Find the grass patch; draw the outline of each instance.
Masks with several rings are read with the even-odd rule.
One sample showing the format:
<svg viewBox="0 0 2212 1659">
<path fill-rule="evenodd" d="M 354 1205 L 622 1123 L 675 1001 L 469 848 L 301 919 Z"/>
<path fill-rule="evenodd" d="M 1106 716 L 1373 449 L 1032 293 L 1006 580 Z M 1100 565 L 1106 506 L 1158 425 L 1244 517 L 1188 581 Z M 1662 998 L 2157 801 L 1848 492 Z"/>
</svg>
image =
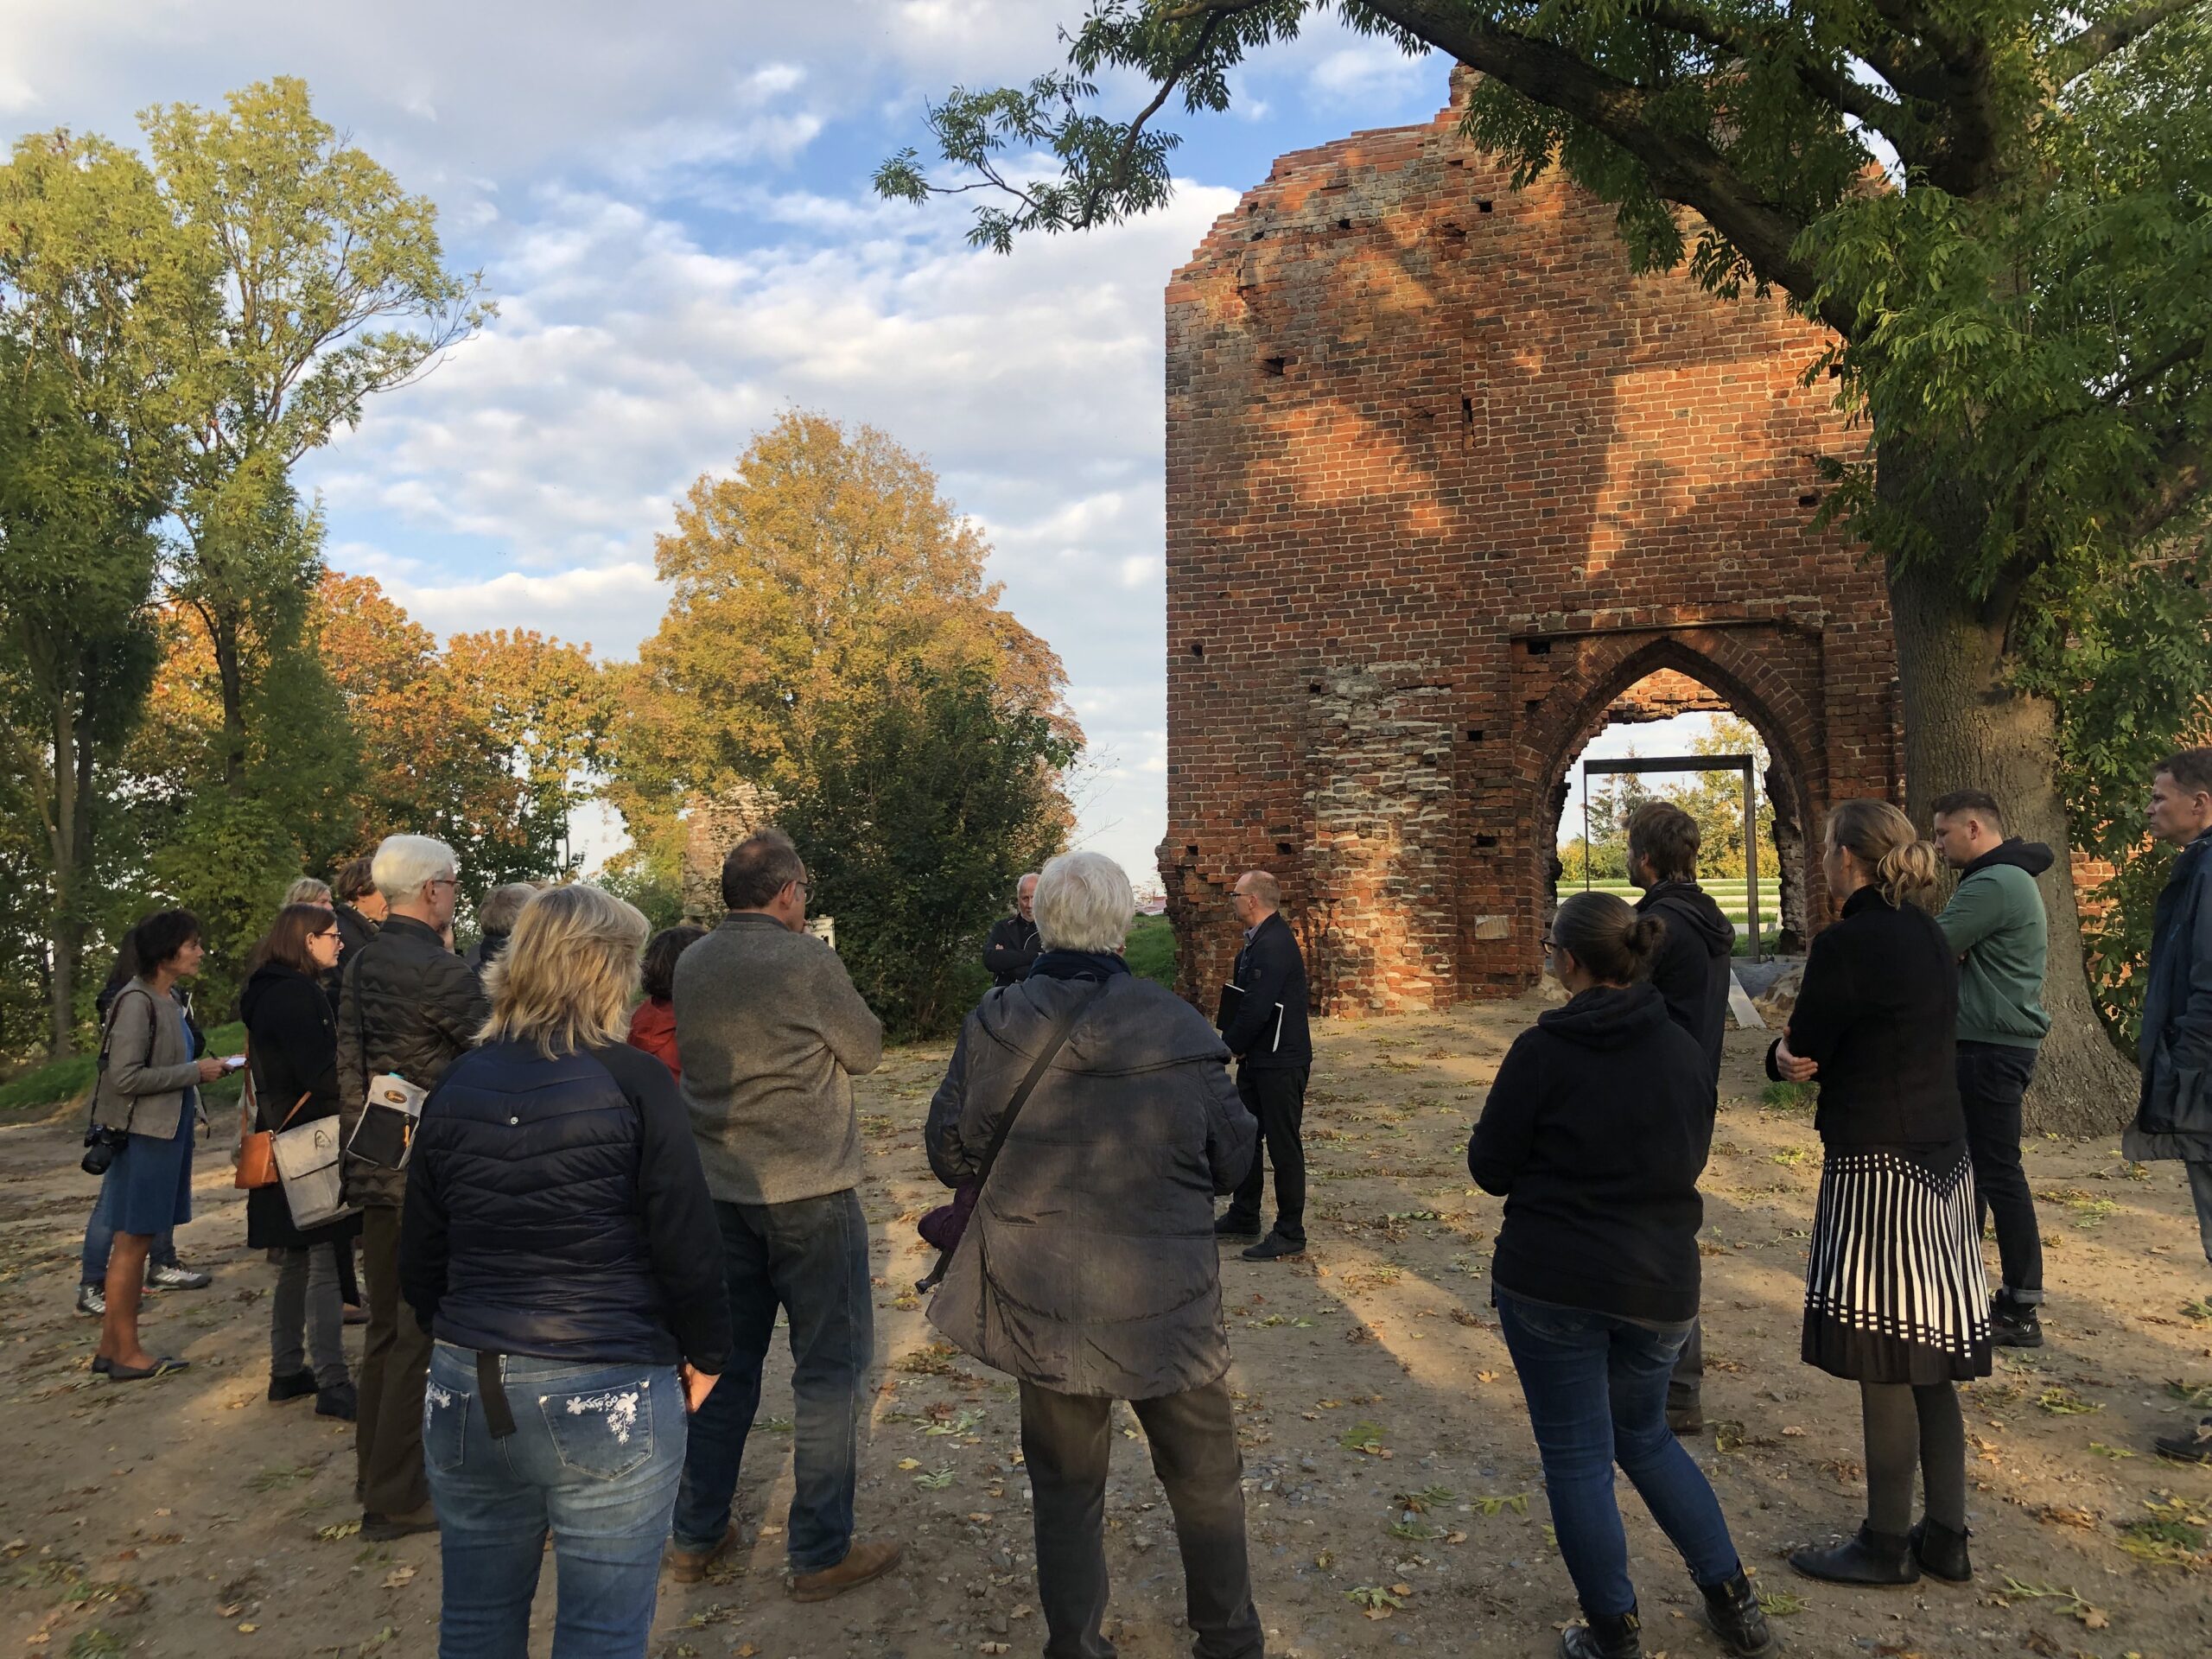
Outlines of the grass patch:
<svg viewBox="0 0 2212 1659">
<path fill-rule="evenodd" d="M 1134 919 L 1126 939 L 1125 959 L 1132 973 L 1173 989 L 1176 976 L 1176 943 L 1173 928 L 1166 916 L 1138 916 Z"/>
<path fill-rule="evenodd" d="M 1761 1090 L 1760 1103 L 1770 1109 L 1789 1111 L 1810 1111 L 1817 1103 L 1817 1087 L 1815 1084 L 1770 1081 Z"/>
<path fill-rule="evenodd" d="M 97 1051 L 41 1065 L 0 1086 L 0 1111 L 57 1105 L 79 1101 L 88 1095 L 98 1070 Z M 246 1035 L 243 1024 L 235 1022 L 212 1029 L 207 1034 L 208 1053 L 219 1055 L 242 1052 Z M 201 1090 L 202 1100 L 209 1106 L 237 1103 L 241 1082 L 233 1077 Z"/>
</svg>

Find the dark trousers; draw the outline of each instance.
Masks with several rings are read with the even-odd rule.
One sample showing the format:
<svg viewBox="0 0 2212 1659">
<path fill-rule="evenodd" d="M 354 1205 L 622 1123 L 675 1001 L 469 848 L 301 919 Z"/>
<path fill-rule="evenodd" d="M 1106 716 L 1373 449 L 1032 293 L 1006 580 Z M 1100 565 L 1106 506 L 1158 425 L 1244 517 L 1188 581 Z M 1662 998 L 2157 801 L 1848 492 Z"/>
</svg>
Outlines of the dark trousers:
<svg viewBox="0 0 2212 1659">
<path fill-rule="evenodd" d="M 1255 1227 L 1261 1219 L 1268 1166 L 1274 1167 L 1277 1215 L 1273 1231 L 1287 1242 L 1302 1245 L 1306 1241 L 1303 1218 L 1306 1202 L 1306 1166 L 1301 1139 L 1303 1107 L 1309 1067 L 1255 1068 L 1248 1065 L 1238 1067 L 1237 1089 L 1245 1105 L 1257 1121 L 1261 1134 L 1250 1170 L 1235 1190 L 1228 1216 L 1241 1223 Z"/>
<path fill-rule="evenodd" d="M 1686 1421 L 1701 1416 L 1701 1389 L 1703 1373 L 1701 1318 L 1692 1321 L 1686 1338 L 1671 1372 L 1667 1392 L 1666 1412 L 1670 1424 L 1679 1420 Z"/>
<path fill-rule="evenodd" d="M 2022 1109 L 2024 1091 L 2032 1078 L 2037 1052 L 2034 1048 L 1961 1040 L 1957 1045 L 1956 1069 L 1977 1198 L 1977 1236 L 1986 1218 L 1993 1214 L 2005 1291 L 2016 1304 L 2036 1304 L 2043 1300 L 2042 1251 L 2037 1215 L 2021 1159 Z"/>
<path fill-rule="evenodd" d="M 788 1312 L 794 1370 L 793 1491 L 785 1539 L 794 1573 L 820 1572 L 842 1561 L 852 1546 L 859 1426 L 873 1341 L 868 1225 L 855 1191 L 846 1192 L 770 1205 L 716 1202 L 734 1338 L 733 1351 L 716 1386 L 690 1421 L 689 1445 L 671 1529 L 678 1548 L 702 1552 L 719 1542 L 729 1523 L 742 1458 L 759 1403 L 762 1373 L 779 1307 Z"/>
<path fill-rule="evenodd" d="M 1185 1579 L 1186 1613 L 1198 1659 L 1257 1659 L 1263 1652 L 1262 1631 L 1252 1596 L 1241 1486 L 1242 1462 L 1227 1383 L 1218 1380 L 1199 1389 L 1132 1402 L 1173 1516 Z M 1111 1659 L 1116 1650 L 1101 1632 L 1110 1587 L 1104 1548 L 1104 1505 L 1114 1400 L 1058 1393 L 1025 1382 L 1020 1384 L 1021 1433 L 1026 1466 L 1032 1484 L 1039 1592 L 1046 1626 L 1046 1659 Z"/>
<path fill-rule="evenodd" d="M 397 1267 L 402 1211 L 395 1206 L 374 1205 L 364 1211 L 363 1247 L 369 1316 L 358 1384 L 357 1449 L 358 1479 L 364 1511 L 373 1516 L 397 1516 L 419 1510 L 431 1502 L 423 1460 L 422 1431 L 424 1391 L 432 1344 L 401 1295 Z"/>
</svg>

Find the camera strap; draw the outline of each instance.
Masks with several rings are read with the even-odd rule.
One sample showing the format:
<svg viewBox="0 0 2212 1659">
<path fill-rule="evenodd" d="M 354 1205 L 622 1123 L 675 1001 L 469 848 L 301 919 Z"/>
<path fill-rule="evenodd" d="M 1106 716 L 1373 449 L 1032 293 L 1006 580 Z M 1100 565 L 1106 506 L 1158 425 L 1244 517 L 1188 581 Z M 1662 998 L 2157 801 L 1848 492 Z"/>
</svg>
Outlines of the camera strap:
<svg viewBox="0 0 2212 1659">
<path fill-rule="evenodd" d="M 96 1075 L 88 1112 L 88 1128 L 97 1125 L 102 1091 L 106 1088 L 110 1052 L 124 996 L 129 995 L 136 982 L 130 982 L 119 990 L 110 1005 L 101 1045 L 96 1065 Z M 148 1058 L 149 1063 L 158 1035 L 158 1014 L 150 994 L 141 991 L 148 1007 Z M 128 1134 L 139 1099 L 133 1096 L 122 1128 Z"/>
</svg>

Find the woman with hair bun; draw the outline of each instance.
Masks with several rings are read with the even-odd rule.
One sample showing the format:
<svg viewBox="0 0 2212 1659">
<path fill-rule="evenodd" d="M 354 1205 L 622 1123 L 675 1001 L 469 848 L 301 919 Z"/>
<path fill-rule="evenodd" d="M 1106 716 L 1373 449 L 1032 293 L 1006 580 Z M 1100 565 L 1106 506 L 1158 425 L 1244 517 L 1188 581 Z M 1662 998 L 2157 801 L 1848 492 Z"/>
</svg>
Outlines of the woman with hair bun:
<svg viewBox="0 0 2212 1659">
<path fill-rule="evenodd" d="M 1469 1147 L 1469 1169 L 1479 1185 L 1507 1200 L 1493 1261 L 1493 1297 L 1538 1442 L 1558 1543 L 1588 1624 L 1567 1629 L 1559 1648 L 1565 1659 L 1636 1659 L 1641 1651 L 1637 1605 L 1611 1471 L 1617 1461 L 1685 1560 L 1701 1592 L 1705 1620 L 1730 1654 L 1759 1656 L 1775 1645 L 1709 1484 L 1665 1422 L 1668 1382 L 1699 1307 L 1700 1199 L 1696 1188 L 1713 1133 L 1713 1072 L 1701 1046 L 1674 1022 L 1648 975 L 1667 925 L 1610 894 L 1587 893 L 1562 904 L 1545 939 L 1552 970 L 1572 996 L 1517 1039 L 1501 1065 Z"/>
<path fill-rule="evenodd" d="M 1816 1123 L 1825 1156 L 1808 1268 L 1802 1355 L 1806 1363 L 1860 1384 L 1868 1494 L 1866 1516 L 1855 1537 L 1830 1548 L 1799 1549 L 1789 1559 L 1798 1572 L 1825 1581 L 1865 1585 L 1912 1585 L 1925 1573 L 1951 1583 L 1971 1580 L 1965 1509 L 1964 1430 L 1954 1384 L 1992 1371 L 1988 1300 L 1977 1238 L 1976 1205 L 1954 1058 L 1959 978 L 1955 955 L 1929 908 L 1941 885 L 1941 856 L 1897 807 L 1878 799 L 1840 802 L 1827 817 L 1823 874 L 1842 917 L 1814 940 L 1788 1030 L 1768 1055 L 1771 1077 L 1820 1084 Z M 1925 1516 L 1911 1522 L 1914 1467 L 1925 1482 Z"/>
</svg>

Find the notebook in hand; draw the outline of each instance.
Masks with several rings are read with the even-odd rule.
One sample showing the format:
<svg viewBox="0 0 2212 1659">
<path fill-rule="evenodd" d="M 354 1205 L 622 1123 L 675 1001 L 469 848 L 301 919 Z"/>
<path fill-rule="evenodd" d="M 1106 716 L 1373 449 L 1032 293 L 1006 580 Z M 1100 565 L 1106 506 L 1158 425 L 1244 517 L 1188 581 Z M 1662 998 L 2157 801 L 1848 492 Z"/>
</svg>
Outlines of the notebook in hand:
<svg viewBox="0 0 2212 1659">
<path fill-rule="evenodd" d="M 1236 1016 L 1246 994 L 1244 988 L 1233 983 L 1226 983 L 1222 988 L 1217 1014 L 1217 1029 L 1225 1030 Z M 1285 1014 L 1284 1005 L 1278 1001 L 1274 1006 L 1274 1020 L 1262 1045 L 1255 1045 L 1255 1050 L 1261 1047 L 1270 1052 L 1279 1051 Z"/>
</svg>

